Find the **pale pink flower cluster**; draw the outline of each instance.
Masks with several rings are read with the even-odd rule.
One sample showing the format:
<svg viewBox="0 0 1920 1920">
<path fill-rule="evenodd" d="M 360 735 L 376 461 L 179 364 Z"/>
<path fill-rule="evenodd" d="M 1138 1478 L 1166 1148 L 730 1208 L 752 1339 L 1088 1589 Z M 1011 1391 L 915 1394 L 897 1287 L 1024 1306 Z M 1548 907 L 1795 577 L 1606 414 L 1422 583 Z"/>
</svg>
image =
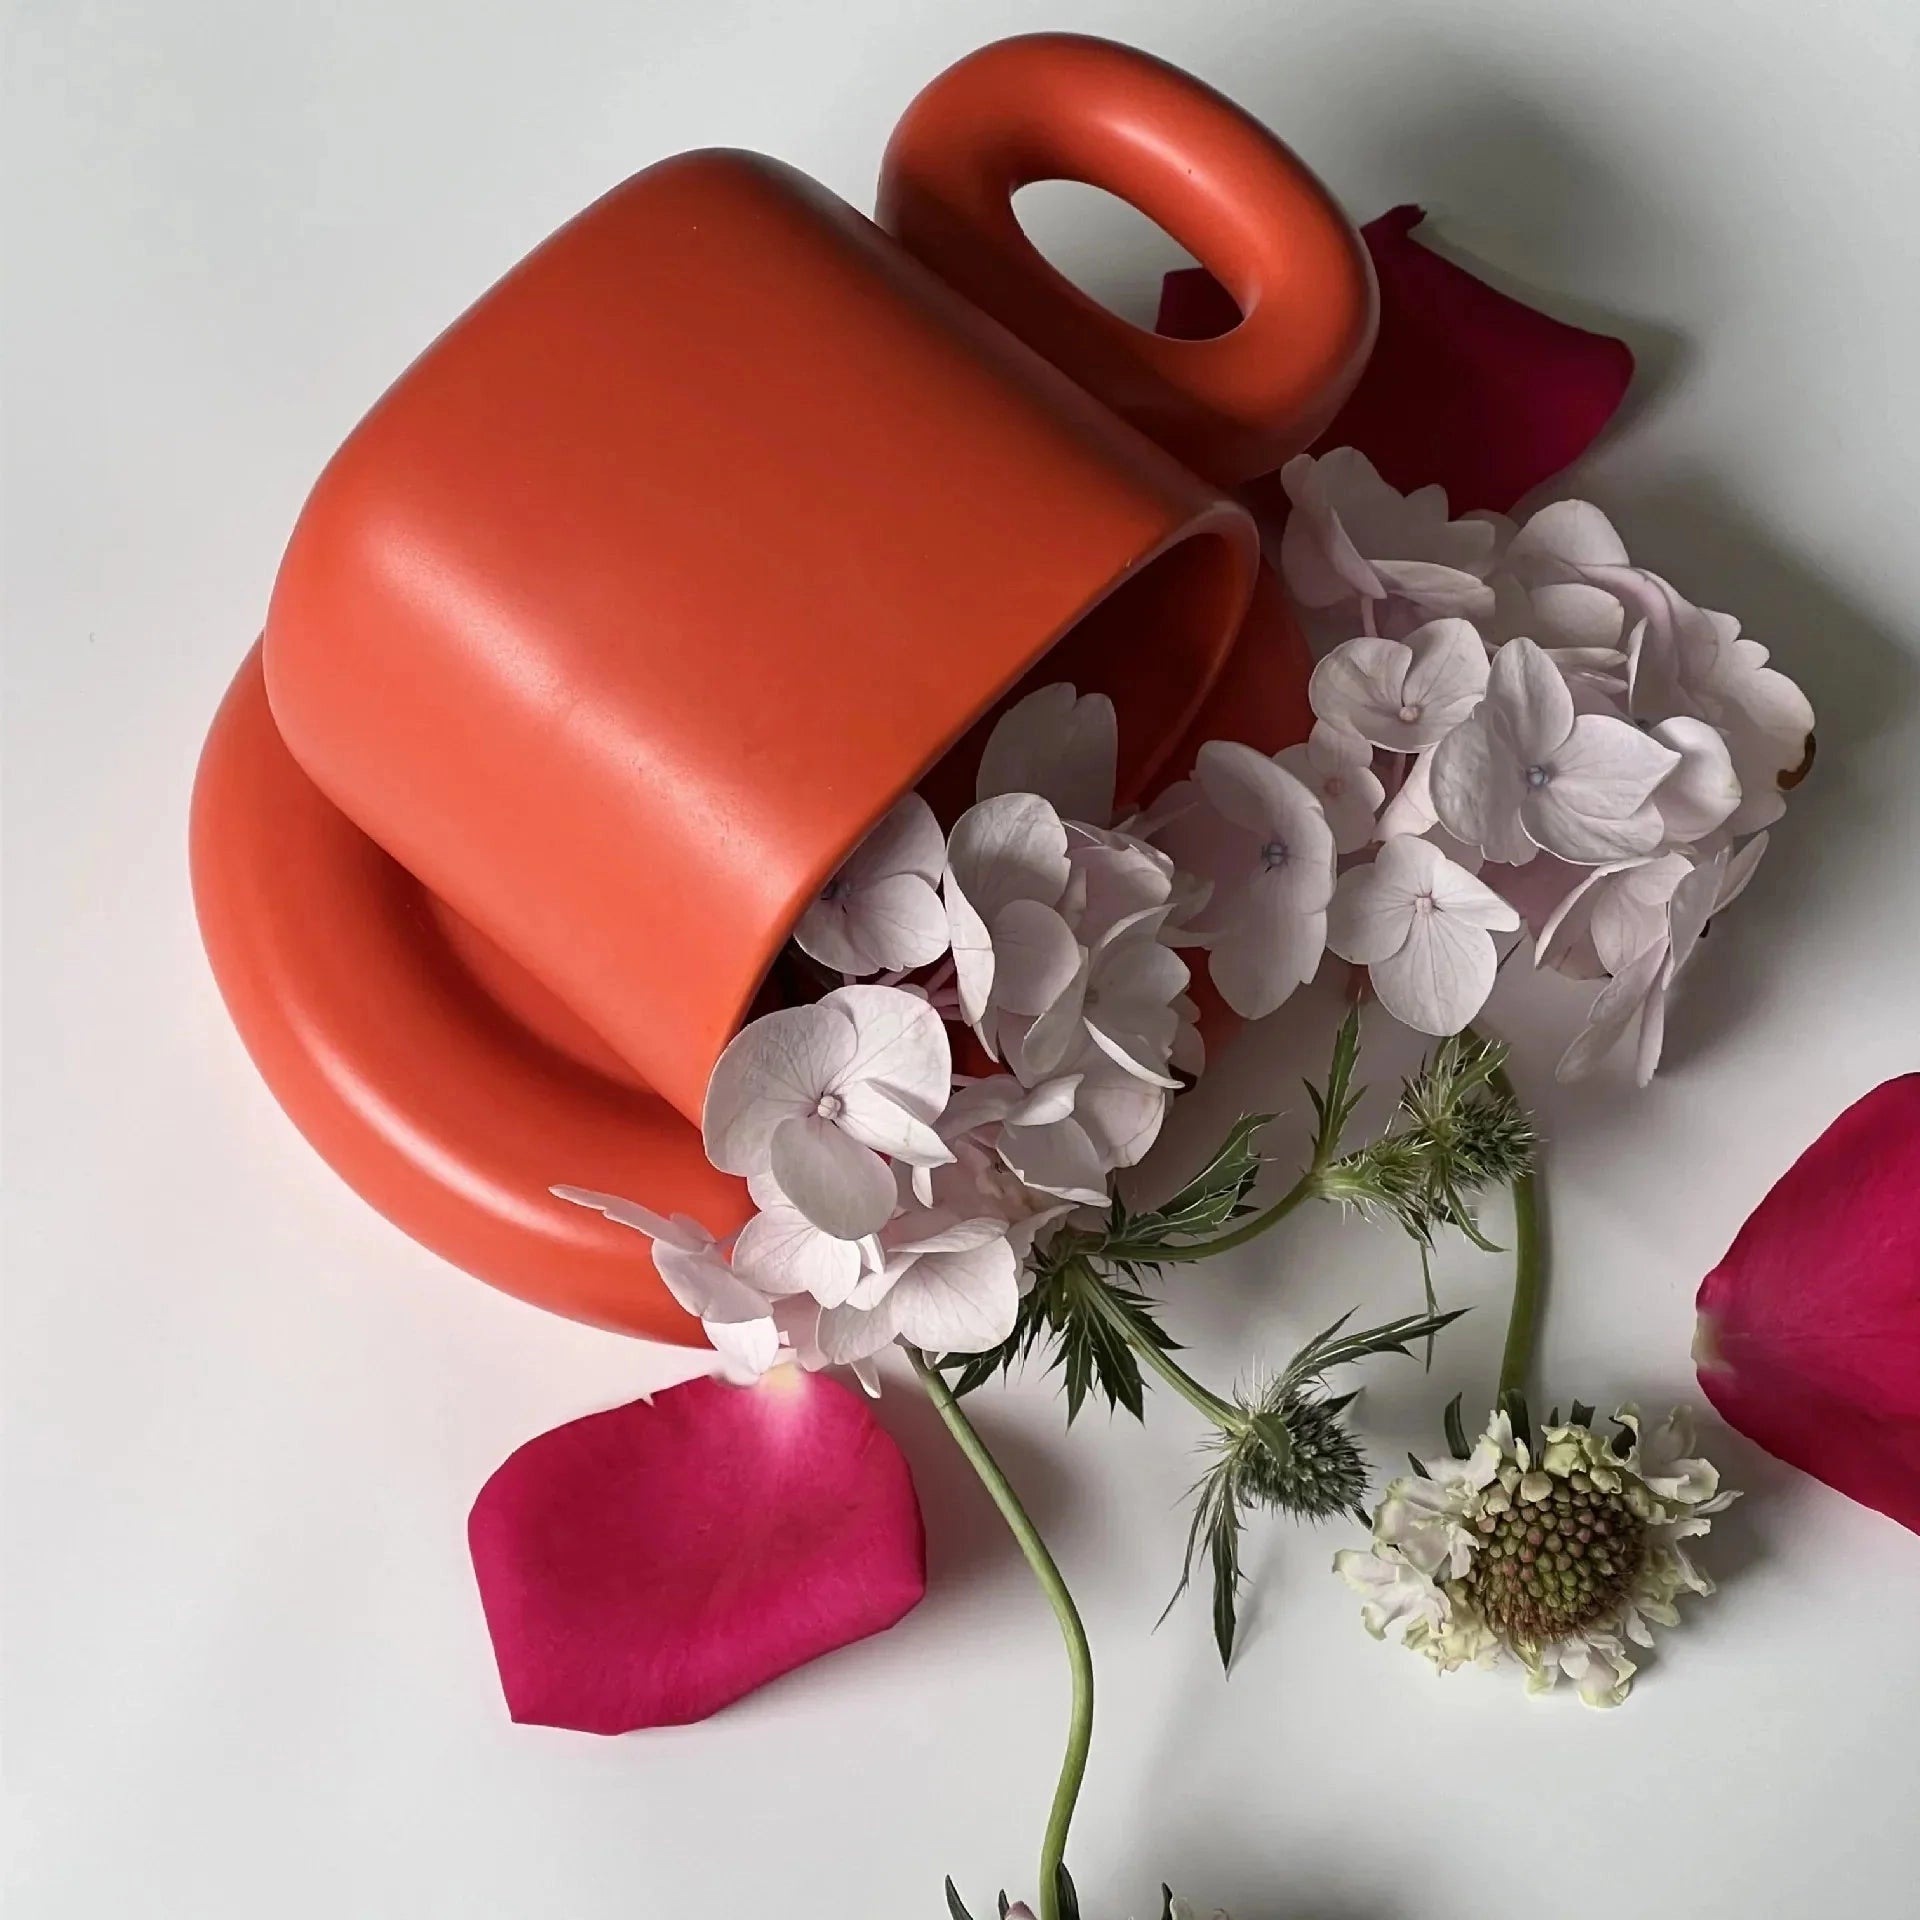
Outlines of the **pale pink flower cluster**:
<svg viewBox="0 0 1920 1920">
<path fill-rule="evenodd" d="M 1407 1024 L 1434 1035 L 1456 1032 L 1476 1016 L 1494 986 L 1501 933 L 1531 939 L 1533 963 L 1600 985 L 1585 1024 L 1559 1063 L 1562 1078 L 1583 1074 L 1627 1040 L 1643 1085 L 1659 1062 L 1669 990 L 1707 925 L 1746 885 L 1812 749 L 1813 713 L 1804 695 L 1731 616 L 1695 607 L 1659 576 L 1637 566 L 1600 510 L 1579 500 L 1551 504 L 1520 525 L 1491 514 L 1450 520 L 1438 488 L 1401 496 L 1353 449 L 1292 461 L 1281 476 L 1292 503 L 1281 555 L 1290 590 L 1335 640 L 1311 679 L 1314 737 L 1290 764 L 1315 786 L 1344 863 L 1325 913 L 1327 947 L 1366 970 L 1381 1002 Z"/>
<path fill-rule="evenodd" d="M 777 1009 L 746 1026 L 717 1061 L 706 1095 L 702 1134 L 712 1163 L 745 1178 L 757 1211 L 729 1241 L 609 1195 L 562 1187 L 554 1192 L 648 1235 L 663 1283 L 705 1329 L 731 1375 L 750 1379 L 782 1360 L 851 1366 L 870 1382 L 874 1357 L 896 1339 L 935 1353 L 976 1353 L 997 1346 L 1013 1329 L 1035 1235 L 1079 1206 L 1104 1207 L 1115 1170 L 1136 1163 L 1156 1139 L 1173 1092 L 1202 1066 L 1187 966 L 1176 951 L 1208 894 L 1166 851 L 1113 818 L 1117 731 L 1112 703 L 1062 685 L 1042 688 L 1006 713 L 985 748 L 974 804 L 945 836 L 919 795 L 903 797 L 843 865 L 795 929 L 800 948 L 846 981 L 812 1004 Z M 955 1041 L 971 1037 L 990 1072 L 956 1073 Z M 1323 857 L 1322 897 L 1332 884 L 1330 842 Z"/>
<path fill-rule="evenodd" d="M 1669 990 L 1712 918 L 1745 887 L 1811 743 L 1807 701 L 1729 617 L 1696 608 L 1629 558 L 1597 508 L 1565 501 L 1519 526 L 1488 516 L 1451 521 L 1438 488 L 1401 497 L 1351 450 L 1290 463 L 1283 563 L 1294 596 L 1334 632 L 1309 686 L 1316 722 L 1308 741 L 1275 755 L 1217 740 L 1145 812 L 1115 820 L 1117 726 L 1111 701 L 1055 684 L 1005 713 L 984 750 L 974 803 L 945 834 L 919 794 L 904 796 L 845 862 L 797 925 L 795 943 L 844 984 L 750 1023 L 715 1065 L 702 1127 L 712 1164 L 745 1178 L 757 1211 L 729 1241 L 609 1195 L 554 1189 L 650 1236 L 659 1275 L 740 1378 L 787 1359 L 860 1371 L 895 1340 L 935 1353 L 983 1353 L 1013 1331 L 1035 1237 L 1077 1208 L 1105 1206 L 1114 1176 L 1153 1146 L 1173 1093 L 1204 1066 L 1186 953 L 1203 955 L 1215 991 L 1241 1017 L 1271 1014 L 1333 954 L 1366 970 L 1381 1004 L 1412 1028 L 1454 1034 L 1477 1016 L 1496 982 L 1500 936 L 1533 940 L 1534 962 L 1601 985 L 1560 1072 L 1578 1074 L 1629 1038 L 1643 1082 L 1658 1062 Z M 989 1070 L 956 1073 L 958 1040 Z"/>
</svg>

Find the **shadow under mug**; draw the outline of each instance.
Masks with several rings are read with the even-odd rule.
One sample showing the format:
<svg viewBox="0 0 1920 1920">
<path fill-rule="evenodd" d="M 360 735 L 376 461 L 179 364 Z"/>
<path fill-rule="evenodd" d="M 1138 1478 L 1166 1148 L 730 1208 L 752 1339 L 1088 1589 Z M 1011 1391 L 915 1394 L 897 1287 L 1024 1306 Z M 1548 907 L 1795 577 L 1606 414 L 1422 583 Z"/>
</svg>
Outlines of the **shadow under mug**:
<svg viewBox="0 0 1920 1920">
<path fill-rule="evenodd" d="M 1230 651 L 1256 574 L 1258 541 L 1245 512 L 1121 416 L 1141 418 L 1218 472 L 1313 437 L 1345 396 L 1371 342 L 1372 286 L 1357 238 L 1325 192 L 1274 137 L 1196 80 L 1109 43 L 1046 34 L 984 50 L 927 89 L 890 149 L 882 195 L 925 258 L 965 279 L 997 248 L 996 319 L 834 196 L 779 162 L 731 151 L 680 155 L 619 186 L 525 259 L 416 361 L 347 440 L 308 500 L 275 586 L 259 668 L 245 668 L 207 750 L 195 820 L 196 891 L 222 987 L 268 1079 L 330 1160 L 407 1230 L 498 1285 L 603 1323 L 665 1331 L 673 1313 L 612 1297 L 626 1236 L 522 1183 L 526 1128 L 504 1109 L 512 1080 L 580 1150 L 544 1178 L 589 1178 L 610 1153 L 650 1155 L 657 1179 L 634 1196 L 732 1224 L 694 1131 L 710 1066 L 748 1012 L 795 920 L 871 824 L 927 773 L 955 809 L 991 715 L 1022 687 L 1063 679 L 1111 693 L 1120 712 L 1122 798 L 1144 791 L 1199 709 Z M 1011 191 L 1057 173 L 1115 187 L 1195 244 L 1248 316 L 1222 341 L 1172 343 L 1127 327 L 1057 276 L 1011 221 Z M 254 904 L 277 834 L 243 794 L 273 809 L 306 870 L 374 905 L 356 934 L 368 980 L 406 981 L 423 1041 L 417 1064 L 379 1059 L 395 1008 L 356 1009 L 351 962 L 301 959 L 297 903 Z M 458 1010 L 479 979 L 587 1061 L 600 1049 L 632 1072 L 541 1079 Z M 489 1111 L 470 1116 L 472 1164 L 414 1143 L 393 1101 L 454 1099 L 430 1080 L 463 1060 Z M 402 953 L 416 915 L 402 873 L 478 971 L 442 988 Z M 607 1106 L 618 1079 L 642 1083 L 685 1118 L 677 1136 L 663 1114 Z M 1243 330 L 1289 342 L 1267 390 L 1249 375 Z M 971 109 L 983 72 L 1009 94 L 997 118 Z M 393 887 L 373 871 L 355 828 L 398 864 Z M 319 1058 L 336 1025 L 366 1058 Z M 1067 376 L 1082 354 L 1100 398 Z"/>
</svg>

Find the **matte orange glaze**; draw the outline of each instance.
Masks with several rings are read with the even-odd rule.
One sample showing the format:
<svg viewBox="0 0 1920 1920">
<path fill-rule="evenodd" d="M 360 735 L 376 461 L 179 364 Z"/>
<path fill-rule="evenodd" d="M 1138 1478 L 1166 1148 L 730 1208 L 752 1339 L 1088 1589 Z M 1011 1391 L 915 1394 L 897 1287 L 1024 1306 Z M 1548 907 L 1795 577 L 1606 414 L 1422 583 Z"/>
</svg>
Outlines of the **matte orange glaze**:
<svg viewBox="0 0 1920 1920">
<path fill-rule="evenodd" d="M 634 176 L 542 245 L 428 349 L 353 433 L 309 498 L 275 585 L 264 641 L 268 696 L 285 742 L 322 791 L 418 879 L 546 985 L 688 1118 L 697 1120 L 707 1078 L 800 913 L 871 824 L 1064 635 L 1065 671 L 1115 695 L 1136 785 L 1186 728 L 1230 647 L 1249 593 L 1258 544 L 1249 517 L 944 286 L 863 217 L 793 170 L 756 155 L 685 154 Z"/>
<path fill-rule="evenodd" d="M 1300 639 L 1268 575 L 1234 652 L 1258 551 L 1245 514 L 816 184 L 761 156 L 700 152 L 638 174 L 557 233 L 451 327 L 372 410 L 315 487 L 276 584 L 263 650 L 244 666 L 210 736 L 194 798 L 193 883 L 210 956 L 240 1032 L 276 1096 L 335 1169 L 410 1235 L 493 1284 L 574 1318 L 655 1337 L 695 1338 L 630 1233 L 545 1194 L 556 1179 L 615 1190 L 728 1231 L 748 1209 L 743 1187 L 707 1166 L 694 1125 L 710 1064 L 745 1014 L 799 911 L 893 798 L 926 774 L 949 812 L 968 796 L 971 759 L 993 710 L 1020 687 L 1059 677 L 1112 692 L 1121 713 L 1123 798 L 1184 770 L 1198 737 L 1297 738 L 1305 675 Z M 1167 138 L 1207 139 L 1207 114 L 1168 121 Z M 1036 36 L 1044 61 L 1091 44 Z M 1238 112 L 1176 74 L 1208 112 Z M 1156 77 L 1172 69 L 1108 48 Z"/>
<path fill-rule="evenodd" d="M 893 134 L 882 165 L 876 218 L 948 282 L 1063 368 L 1108 405 L 1215 482 L 1228 487 L 1273 470 L 1317 440 L 1357 381 L 1373 344 L 1378 300 L 1370 261 L 1354 227 L 1320 181 L 1262 124 L 1193 76 L 1132 48 L 1084 36 L 1048 33 L 999 41 L 956 63 L 917 96 Z M 1141 210 L 1184 245 L 1233 296 L 1243 317 L 1238 327 L 1210 341 L 1176 341 L 1136 327 L 1075 288 L 1026 238 L 1011 204 L 1018 188 L 1054 178 L 1102 187 Z"/>
<path fill-rule="evenodd" d="M 203 939 L 233 1020 L 257 1068 L 296 1126 L 343 1179 L 412 1238 L 496 1287 L 571 1318 L 632 1334 L 697 1343 L 699 1330 L 666 1295 L 637 1236 L 545 1191 L 561 1179 L 671 1203 L 726 1233 L 750 1210 L 743 1183 L 708 1166 L 697 1130 L 633 1078 L 537 983 L 467 929 L 450 930 L 445 909 L 323 796 L 292 759 L 272 721 L 256 647 L 228 692 L 205 745 L 195 785 L 190 837 L 194 893 Z"/>
</svg>

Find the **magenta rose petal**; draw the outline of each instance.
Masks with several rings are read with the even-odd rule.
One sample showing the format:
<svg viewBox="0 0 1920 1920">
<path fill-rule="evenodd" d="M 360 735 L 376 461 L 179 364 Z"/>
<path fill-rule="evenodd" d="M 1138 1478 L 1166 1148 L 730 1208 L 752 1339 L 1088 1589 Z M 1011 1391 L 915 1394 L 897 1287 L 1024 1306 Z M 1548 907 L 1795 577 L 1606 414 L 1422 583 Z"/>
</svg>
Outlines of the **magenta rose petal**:
<svg viewBox="0 0 1920 1920">
<path fill-rule="evenodd" d="M 1920 1073 L 1886 1082 L 1850 1107 L 1810 1146 L 1765 1197 L 1699 1290 L 1695 1357 L 1702 1390 L 1725 1420 L 1769 1452 L 1920 1533 Z"/>
<path fill-rule="evenodd" d="M 1424 211 L 1410 204 L 1393 210 L 1361 228 L 1380 284 L 1380 323 L 1376 347 L 1352 396 L 1314 450 L 1353 445 L 1400 492 L 1440 483 L 1456 516 L 1475 509 L 1501 511 L 1583 455 L 1617 410 L 1633 374 L 1633 354 L 1623 341 L 1568 325 L 1500 292 L 1414 239 Z M 1157 330 L 1176 338 L 1207 338 L 1229 330 L 1240 317 L 1232 299 L 1205 269 L 1188 269 L 1165 276 Z M 1288 506 L 1277 479 L 1263 479 L 1246 490 L 1253 504 L 1278 522 Z"/>
<path fill-rule="evenodd" d="M 606 1734 L 700 1720 L 791 1669 L 897 1623 L 925 1593 L 924 1528 L 907 1464 L 864 1400 L 830 1378 L 784 1366 L 750 1389 L 702 1378 L 560 1427 L 521 1446 L 486 1482 L 469 1517 L 469 1544 L 507 1703 L 514 1721 Z"/>
<path fill-rule="evenodd" d="M 1226 333 L 1239 323 L 1241 315 L 1235 300 L 1205 267 L 1196 267 L 1169 271 L 1163 277 L 1155 330 L 1164 337 L 1186 340 L 1205 340 Z"/>
</svg>

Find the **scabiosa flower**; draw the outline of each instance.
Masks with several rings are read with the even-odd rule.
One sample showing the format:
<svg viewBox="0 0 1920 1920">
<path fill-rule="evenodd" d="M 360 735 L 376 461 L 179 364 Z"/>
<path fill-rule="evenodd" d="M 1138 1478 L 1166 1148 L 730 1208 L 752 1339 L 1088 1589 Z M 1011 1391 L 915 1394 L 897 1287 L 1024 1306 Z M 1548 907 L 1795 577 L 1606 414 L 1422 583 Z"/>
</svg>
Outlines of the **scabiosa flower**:
<svg viewBox="0 0 1920 1920">
<path fill-rule="evenodd" d="M 1393 1637 L 1427 1657 L 1439 1672 L 1511 1657 L 1527 1670 L 1529 1692 L 1547 1692 L 1564 1674 L 1590 1706 L 1613 1706 L 1625 1699 L 1636 1667 L 1625 1644 L 1653 1645 L 1652 1627 L 1677 1625 L 1679 1593 L 1711 1594 L 1714 1585 L 1693 1563 L 1683 1543 L 1710 1530 L 1710 1516 L 1732 1503 L 1709 1462 L 1694 1455 L 1691 1419 L 1683 1408 L 1645 1434 L 1635 1408 L 1621 1408 L 1611 1442 L 1591 1430 L 1591 1411 L 1576 1404 L 1573 1421 L 1547 1425 L 1536 1444 L 1503 1409 L 1466 1458 L 1437 1462 L 1391 1484 L 1373 1519 L 1374 1546 L 1337 1554 L 1334 1568 L 1363 1596 L 1362 1621 L 1376 1638 Z"/>
</svg>

